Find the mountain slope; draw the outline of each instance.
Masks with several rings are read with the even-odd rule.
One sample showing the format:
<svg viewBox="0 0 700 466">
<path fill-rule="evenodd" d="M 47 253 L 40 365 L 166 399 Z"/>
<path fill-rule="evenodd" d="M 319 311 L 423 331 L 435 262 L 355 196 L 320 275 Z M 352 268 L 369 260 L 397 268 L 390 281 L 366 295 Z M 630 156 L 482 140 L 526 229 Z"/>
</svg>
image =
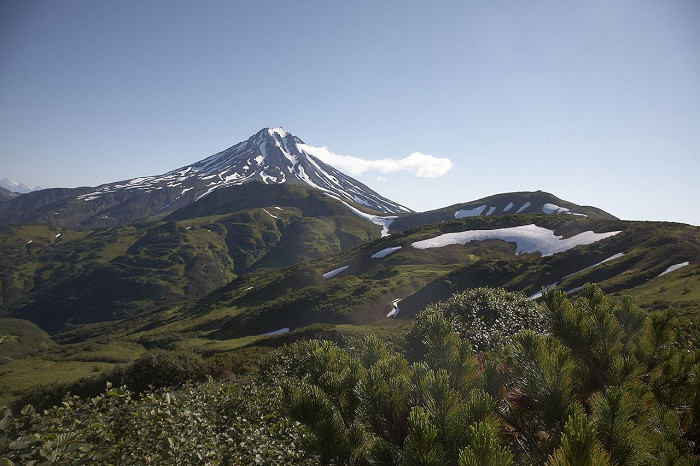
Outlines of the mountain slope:
<svg viewBox="0 0 700 466">
<path fill-rule="evenodd" d="M 429 303 L 449 297 L 454 292 L 480 286 L 501 286 L 526 293 L 534 299 L 541 287 L 555 285 L 575 295 L 585 282 L 597 282 L 606 292 L 645 295 L 650 285 L 687 287 L 688 300 L 683 295 L 663 302 L 676 305 L 687 323 L 700 316 L 700 306 L 692 289 L 700 274 L 700 227 L 660 222 L 633 222 L 582 218 L 577 216 L 518 215 L 520 216 L 464 218 L 403 231 L 345 252 L 286 268 L 254 272 L 240 277 L 223 287 L 164 316 L 155 314 L 144 317 L 138 337 L 146 341 L 173 341 L 174 335 L 196 335 L 204 341 L 222 341 L 264 334 L 286 328 L 293 330 L 320 323 L 334 324 L 375 325 L 385 321 L 394 301 L 400 299 L 398 320 L 410 318 Z M 476 232 L 502 232 L 489 239 L 422 249 L 418 245 L 446 234 Z M 550 231 L 549 236 L 531 236 L 524 230 L 535 228 Z M 521 247 L 521 239 L 534 245 L 530 252 L 515 254 Z M 666 275 L 658 276 L 671 266 L 688 262 L 687 266 Z M 560 243 L 559 251 L 544 256 L 538 251 L 552 251 L 552 243 Z"/>
<path fill-rule="evenodd" d="M 23 357 L 41 350 L 57 346 L 46 333 L 35 324 L 26 320 L 10 318 L 0 318 L 0 364 L 13 359 Z"/>
<path fill-rule="evenodd" d="M 102 185 L 94 188 L 56 189 L 36 191 L 0 204 L 0 223 L 17 223 L 38 222 L 74 228 L 94 228 L 104 226 L 114 226 L 159 219 L 212 193 L 220 188 L 241 185 L 256 181 L 266 185 L 295 184 L 310 187 L 373 211 L 387 214 L 408 213 L 409 209 L 383 197 L 361 183 L 326 164 L 304 150 L 303 141 L 279 128 L 265 128 L 246 140 L 193 164 L 156 176 L 148 176 Z"/>
<path fill-rule="evenodd" d="M 9 190 L 2 187 L 0 187 L 0 201 L 3 201 L 11 199 L 19 195 L 15 192 Z"/>
<path fill-rule="evenodd" d="M 224 285 L 237 276 L 260 268 L 288 266 L 304 260 L 332 255 L 380 237 L 379 227 L 358 217 L 339 202 L 310 187 L 290 184 L 267 186 L 257 182 L 223 189 L 193 204 L 192 208 L 196 215 L 188 216 L 185 211 L 163 222 L 88 230 L 73 230 L 42 224 L 0 227 L 0 311 L 29 319 L 54 332 L 65 326 L 124 318 L 161 307 L 199 297 Z M 256 199 L 252 208 L 240 199 Z"/>
</svg>

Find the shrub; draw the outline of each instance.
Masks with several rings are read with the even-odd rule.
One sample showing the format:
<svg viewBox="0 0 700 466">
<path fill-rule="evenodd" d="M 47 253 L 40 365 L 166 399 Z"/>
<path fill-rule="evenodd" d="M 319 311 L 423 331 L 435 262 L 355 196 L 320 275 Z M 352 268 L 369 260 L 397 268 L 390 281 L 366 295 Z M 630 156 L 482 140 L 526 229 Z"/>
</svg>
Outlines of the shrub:
<svg viewBox="0 0 700 466">
<path fill-rule="evenodd" d="M 16 414 L 24 405 L 31 404 L 36 410 L 43 410 L 59 404 L 68 393 L 84 398 L 97 396 L 104 391 L 105 384 L 109 382 L 115 386 L 127 385 L 132 393 L 138 394 L 151 387 L 169 387 L 178 386 L 190 380 L 203 380 L 208 374 L 208 367 L 204 361 L 194 353 L 183 351 L 171 351 L 156 349 L 146 353 L 129 365 L 115 367 L 90 377 L 85 377 L 73 382 L 54 383 L 41 386 L 29 391 L 12 404 L 12 408 Z"/>
<path fill-rule="evenodd" d="M 190 380 L 203 380 L 206 376 L 205 363 L 202 358 L 192 352 L 182 351 L 171 351 L 156 349 L 146 353 L 132 363 L 126 370 L 121 381 L 116 384 L 128 386 L 132 390 L 138 393 L 150 387 L 161 387 L 178 386 Z"/>
<path fill-rule="evenodd" d="M 444 314 L 452 323 L 453 330 L 460 335 L 467 338 L 476 351 L 484 351 L 508 344 L 516 333 L 524 329 L 530 329 L 541 334 L 545 328 L 544 316 L 541 307 L 521 293 L 507 291 L 501 288 L 481 287 L 454 294 L 448 300 L 428 305 L 417 318 L 414 329 L 409 335 L 409 345 L 420 354 L 421 350 L 420 336 L 424 330 L 426 321 L 430 315 L 438 313 Z"/>
<path fill-rule="evenodd" d="M 296 447 L 306 434 L 300 426 L 275 414 L 280 392 L 278 387 L 260 387 L 250 379 L 237 386 L 211 381 L 205 383 L 185 385 L 175 392 L 164 389 L 145 392 L 141 397 L 126 389 L 112 389 L 94 398 L 67 397 L 61 404 L 40 413 L 28 404 L 16 418 L 6 412 L 0 423 L 0 464 L 42 464 L 51 463 L 79 465 L 100 464 L 140 465 L 145 464 L 314 464 L 305 453 Z"/>
</svg>

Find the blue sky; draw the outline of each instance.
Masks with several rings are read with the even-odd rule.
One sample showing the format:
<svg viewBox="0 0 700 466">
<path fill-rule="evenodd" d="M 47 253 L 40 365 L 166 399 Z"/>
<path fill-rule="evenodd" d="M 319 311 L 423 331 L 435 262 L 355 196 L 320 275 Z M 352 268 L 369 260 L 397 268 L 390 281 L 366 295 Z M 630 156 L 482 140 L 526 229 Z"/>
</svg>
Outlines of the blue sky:
<svg viewBox="0 0 700 466">
<path fill-rule="evenodd" d="M 416 210 L 427 210 L 503 192 L 541 189 L 578 204 L 594 205 L 624 219 L 669 220 L 700 225 L 700 17 L 700 1 L 563 1 L 345 2 L 315 1 L 196 2 L 162 1 L 63 1 L 5 0 L 0 5 L 0 175 L 28 184 L 61 187 L 92 185 L 164 172 L 197 161 L 249 137 L 264 126 L 281 126 L 311 145 L 367 160 L 402 159 L 417 152 L 452 161 L 451 169 L 438 177 L 417 176 L 415 171 L 384 173 L 369 169 L 356 177 L 385 196 Z"/>
</svg>

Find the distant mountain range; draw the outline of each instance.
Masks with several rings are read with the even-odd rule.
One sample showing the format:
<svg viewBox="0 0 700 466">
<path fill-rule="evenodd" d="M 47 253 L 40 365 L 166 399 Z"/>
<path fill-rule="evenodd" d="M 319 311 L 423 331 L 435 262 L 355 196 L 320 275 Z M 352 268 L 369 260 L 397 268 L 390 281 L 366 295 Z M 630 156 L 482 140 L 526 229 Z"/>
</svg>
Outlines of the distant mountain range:
<svg viewBox="0 0 700 466">
<path fill-rule="evenodd" d="M 405 229 L 421 224 L 461 217 L 537 213 L 569 214 L 599 218 L 616 218 L 595 207 L 583 207 L 542 192 L 502 194 L 421 214 L 386 198 L 310 154 L 302 140 L 280 128 L 264 128 L 246 140 L 193 164 L 156 176 L 147 176 L 91 187 L 43 189 L 18 196 L 0 191 L 0 225 L 33 222 L 84 229 L 124 225 L 170 218 L 226 212 L 233 204 L 238 210 L 246 205 L 257 206 L 266 196 L 267 188 L 255 189 L 255 194 L 234 187 L 256 184 L 271 186 L 286 184 L 309 187 L 342 204 L 364 219 L 381 227 L 384 231 Z M 176 214 L 183 207 L 188 210 Z"/>
<path fill-rule="evenodd" d="M 2 178 L 4 179 L 0 179 L 0 187 L 11 192 L 21 194 L 41 190 L 46 188 L 42 186 L 37 186 L 33 188 L 26 185 L 7 178 Z"/>
<path fill-rule="evenodd" d="M 206 197 L 216 190 L 256 182 L 268 185 L 285 184 L 298 184 L 314 188 L 330 196 L 369 211 L 386 214 L 411 213 L 410 209 L 380 195 L 358 181 L 344 174 L 305 151 L 303 141 L 280 128 L 264 128 L 245 141 L 193 164 L 156 176 L 148 176 L 91 187 L 48 189 L 30 193 L 0 204 L 0 223 L 15 223 L 36 222 L 81 228 L 121 225 L 159 219 L 174 211 Z"/>
</svg>

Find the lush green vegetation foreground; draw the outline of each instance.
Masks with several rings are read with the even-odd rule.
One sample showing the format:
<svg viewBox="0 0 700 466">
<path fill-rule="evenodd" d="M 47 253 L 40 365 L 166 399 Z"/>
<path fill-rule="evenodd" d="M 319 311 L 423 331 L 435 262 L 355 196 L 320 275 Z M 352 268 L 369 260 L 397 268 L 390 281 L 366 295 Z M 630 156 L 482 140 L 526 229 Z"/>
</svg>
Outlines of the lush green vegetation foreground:
<svg viewBox="0 0 700 466">
<path fill-rule="evenodd" d="M 179 374 L 195 377 L 204 370 L 191 358 L 160 353 L 111 376 L 128 388 L 111 388 L 95 397 L 68 396 L 59 404 L 40 412 L 29 404 L 13 415 L 8 409 L 0 424 L 0 464 L 348 464 L 479 465 L 535 464 L 567 465 L 700 464 L 700 354 L 676 337 L 677 325 L 673 310 L 648 314 L 627 299 L 609 300 L 596 286 L 586 285 L 584 297 L 572 302 L 556 289 L 545 293 L 543 307 L 526 300 L 523 295 L 490 289 L 469 290 L 424 310 L 405 337 L 384 342 L 374 336 L 340 345 L 327 341 L 300 341 L 284 347 L 261 359 L 256 369 L 241 378 L 192 382 L 161 389 L 146 389 L 144 383 L 159 380 L 154 368 L 172 363 Z"/>
</svg>

